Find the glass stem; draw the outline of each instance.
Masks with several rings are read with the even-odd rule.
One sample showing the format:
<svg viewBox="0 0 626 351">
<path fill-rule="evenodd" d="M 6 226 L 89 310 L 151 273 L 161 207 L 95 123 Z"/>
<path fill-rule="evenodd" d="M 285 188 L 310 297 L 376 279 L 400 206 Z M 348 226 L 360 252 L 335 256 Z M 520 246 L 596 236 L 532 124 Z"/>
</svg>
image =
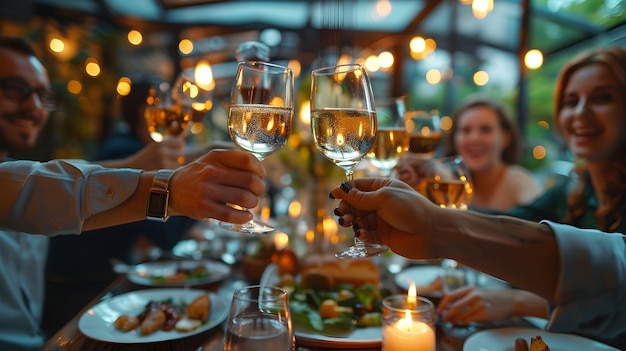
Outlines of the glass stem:
<svg viewBox="0 0 626 351">
<path fill-rule="evenodd" d="M 358 251 L 360 250 L 364 250 L 365 245 L 364 244 L 357 236 L 357 231 L 353 226 L 354 235 L 355 233 L 354 240 L 354 249 Z M 351 170 L 347 170 L 345 171 L 347 180 L 349 181 L 353 180 L 353 171 Z"/>
<path fill-rule="evenodd" d="M 353 170 L 346 170 L 345 172 L 347 180 L 350 181 L 354 180 L 353 179 Z"/>
</svg>

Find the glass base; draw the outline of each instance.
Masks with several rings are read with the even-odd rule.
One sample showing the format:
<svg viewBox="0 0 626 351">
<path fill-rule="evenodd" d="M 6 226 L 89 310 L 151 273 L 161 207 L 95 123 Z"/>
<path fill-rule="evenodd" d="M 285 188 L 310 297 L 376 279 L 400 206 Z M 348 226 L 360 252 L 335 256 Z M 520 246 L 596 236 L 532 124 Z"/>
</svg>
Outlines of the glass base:
<svg viewBox="0 0 626 351">
<path fill-rule="evenodd" d="M 242 224 L 236 224 L 225 222 L 220 222 L 219 226 L 230 231 L 242 233 L 255 234 L 263 234 L 271 232 L 275 230 L 275 228 L 265 223 L 259 222 L 253 220 Z"/>
<path fill-rule="evenodd" d="M 340 259 L 344 259 L 363 258 L 373 256 L 377 256 L 389 250 L 388 246 L 377 244 L 367 244 L 355 245 L 337 252 L 335 256 Z"/>
</svg>

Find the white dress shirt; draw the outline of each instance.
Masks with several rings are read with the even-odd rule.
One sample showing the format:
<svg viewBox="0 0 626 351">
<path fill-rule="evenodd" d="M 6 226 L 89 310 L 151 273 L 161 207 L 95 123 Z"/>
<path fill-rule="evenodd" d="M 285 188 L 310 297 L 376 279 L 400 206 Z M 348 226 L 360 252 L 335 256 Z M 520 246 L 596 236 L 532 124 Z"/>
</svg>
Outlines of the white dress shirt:
<svg viewBox="0 0 626 351">
<path fill-rule="evenodd" d="M 44 163 L 29 161 L 12 161 L 0 163 L 0 346 L 0 350 L 38 350 L 44 342 L 40 329 L 44 301 L 45 267 L 49 235 L 73 233 L 80 233 L 84 221 L 88 216 L 112 208 L 127 199 L 136 189 L 141 171 L 128 169 L 109 169 L 79 161 L 56 160 Z"/>
</svg>

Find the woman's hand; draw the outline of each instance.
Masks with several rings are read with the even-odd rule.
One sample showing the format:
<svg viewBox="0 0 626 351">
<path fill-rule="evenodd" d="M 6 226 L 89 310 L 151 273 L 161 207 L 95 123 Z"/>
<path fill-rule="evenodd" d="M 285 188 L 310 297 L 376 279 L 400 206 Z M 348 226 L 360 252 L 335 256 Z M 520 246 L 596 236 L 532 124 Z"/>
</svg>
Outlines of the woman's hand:
<svg viewBox="0 0 626 351">
<path fill-rule="evenodd" d="M 254 217 L 248 210 L 238 210 L 227 204 L 237 205 L 243 208 L 254 208 L 258 203 L 258 199 L 265 191 L 265 184 L 262 178 L 266 175 L 264 167 L 258 159 L 248 152 L 233 150 L 213 150 L 195 161 L 176 170 L 171 180 L 170 191 L 171 195 L 170 208 L 171 215 L 182 214 L 199 220 L 211 217 L 223 221 L 233 223 L 244 223 Z"/>
<path fill-rule="evenodd" d="M 547 318 L 547 304 L 545 300 L 538 296 L 523 290 L 513 289 L 486 289 L 469 286 L 465 286 L 445 294 L 444 294 L 437 308 L 443 322 L 451 322 L 455 324 L 467 324 L 471 322 L 487 322 L 517 316 L 534 316 Z"/>
<path fill-rule="evenodd" d="M 428 160 L 415 154 L 409 152 L 403 153 L 403 154 L 394 168 L 397 179 L 401 180 L 414 188 L 418 188 L 425 180 L 427 176 L 427 170 L 426 165 Z"/>
<path fill-rule="evenodd" d="M 339 224 L 345 227 L 353 226 L 360 239 L 366 242 L 375 243 L 382 243 L 400 255 L 411 258 L 430 258 L 434 257 L 430 249 L 429 241 L 432 233 L 432 217 L 438 213 L 439 208 L 401 181 L 387 178 L 363 178 L 343 183 L 340 187 L 334 188 L 331 192 L 332 197 L 341 200 L 335 212 L 339 217 Z"/>
</svg>

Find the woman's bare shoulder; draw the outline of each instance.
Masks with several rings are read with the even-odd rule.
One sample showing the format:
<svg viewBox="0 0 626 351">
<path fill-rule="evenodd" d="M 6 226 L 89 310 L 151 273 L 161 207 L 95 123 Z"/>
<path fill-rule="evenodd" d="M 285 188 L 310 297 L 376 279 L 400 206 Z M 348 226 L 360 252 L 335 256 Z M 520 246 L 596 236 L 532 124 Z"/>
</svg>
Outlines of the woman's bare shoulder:
<svg viewBox="0 0 626 351">
<path fill-rule="evenodd" d="M 507 169 L 506 173 L 507 183 L 514 189 L 520 190 L 523 195 L 524 199 L 522 200 L 528 201 L 540 194 L 542 191 L 542 189 L 533 175 L 529 170 L 521 166 L 517 165 L 510 165 Z"/>
</svg>

